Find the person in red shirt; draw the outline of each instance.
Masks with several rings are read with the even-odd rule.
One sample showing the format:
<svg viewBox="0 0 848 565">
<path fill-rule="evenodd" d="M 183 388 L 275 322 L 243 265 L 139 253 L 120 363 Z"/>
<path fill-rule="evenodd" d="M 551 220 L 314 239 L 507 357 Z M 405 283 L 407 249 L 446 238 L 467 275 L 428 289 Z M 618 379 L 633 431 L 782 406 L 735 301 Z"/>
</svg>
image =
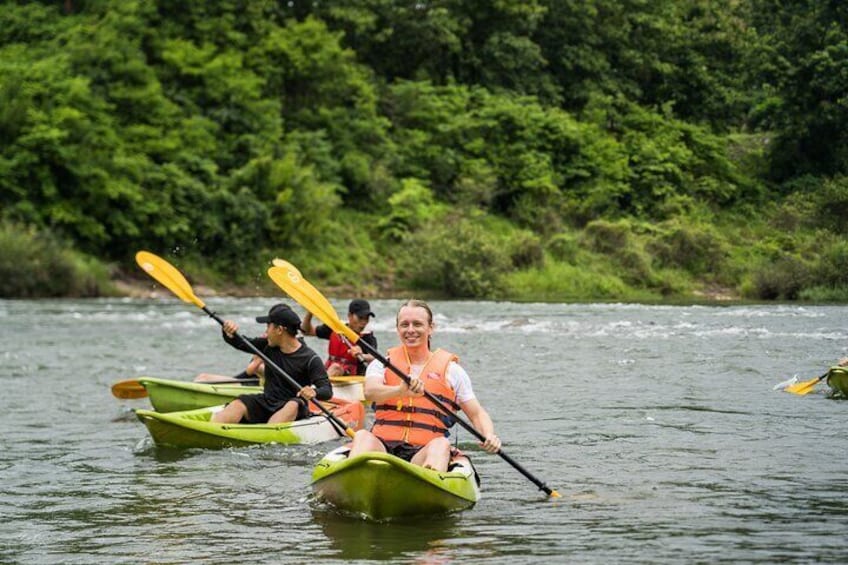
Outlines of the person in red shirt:
<svg viewBox="0 0 848 565">
<path fill-rule="evenodd" d="M 301 329 L 304 335 L 311 335 L 323 339 L 329 340 L 328 355 L 325 366 L 330 377 L 350 375 L 363 375 L 368 364 L 373 360 L 373 356 L 364 352 L 360 346 L 352 344 L 325 324 L 313 326 L 311 312 L 307 312 L 304 316 Z M 364 331 L 371 318 L 375 316 L 371 309 L 370 304 L 365 299 L 354 299 L 349 303 L 347 325 L 376 350 L 377 340 L 373 333 Z"/>
</svg>

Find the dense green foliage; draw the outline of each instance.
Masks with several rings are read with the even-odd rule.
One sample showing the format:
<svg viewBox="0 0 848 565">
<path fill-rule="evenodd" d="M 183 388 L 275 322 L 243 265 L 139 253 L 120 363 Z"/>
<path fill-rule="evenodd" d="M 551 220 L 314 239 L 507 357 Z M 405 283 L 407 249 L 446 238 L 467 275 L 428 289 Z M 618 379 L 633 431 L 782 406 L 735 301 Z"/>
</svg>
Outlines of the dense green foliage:
<svg viewBox="0 0 848 565">
<path fill-rule="evenodd" d="M 452 296 L 556 300 L 681 298 L 719 291 L 759 299 L 848 300 L 846 225 L 848 206 L 848 11 L 844 3 L 820 0 L 789 3 L 772 0 L 377 0 L 172 2 L 165 0 L 13 2 L 0 11 L 0 219 L 3 230 L 0 269 L 9 274 L 25 248 L 51 263 L 59 252 L 39 241 L 65 241 L 79 252 L 132 271 L 131 255 L 142 247 L 243 285 L 254 284 L 271 257 L 282 256 L 297 264 L 315 282 L 373 294 L 404 288 Z M 32 273 L 31 284 L 5 285 L 0 296 L 64 294 Z M 64 293 L 85 294 L 75 282 Z"/>
</svg>

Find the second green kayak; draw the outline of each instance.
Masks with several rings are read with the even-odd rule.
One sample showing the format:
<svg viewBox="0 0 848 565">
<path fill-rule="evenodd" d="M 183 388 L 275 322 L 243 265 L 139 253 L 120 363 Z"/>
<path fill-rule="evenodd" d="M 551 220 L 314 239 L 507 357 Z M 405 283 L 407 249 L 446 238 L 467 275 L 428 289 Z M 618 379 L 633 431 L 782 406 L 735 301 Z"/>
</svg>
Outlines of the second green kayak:
<svg viewBox="0 0 848 565">
<path fill-rule="evenodd" d="M 465 509 L 474 505 L 480 497 L 478 478 L 474 469 L 467 457 L 459 456 L 452 461 L 448 472 L 439 472 L 406 462 L 402 459 L 386 453 L 370 452 L 348 458 L 349 446 L 343 446 L 327 454 L 315 467 L 312 476 L 312 487 L 317 497 L 345 512 L 355 514 L 368 519 L 380 521 L 413 516 L 439 514 Z"/>
<path fill-rule="evenodd" d="M 243 394 L 255 394 L 263 392 L 261 386 L 247 386 L 236 383 L 201 383 L 149 377 L 138 377 L 138 383 L 145 388 L 154 410 L 161 412 L 169 412 L 191 410 L 224 404 Z M 365 400 L 362 393 L 364 377 L 331 377 L 334 398 L 352 401 L 360 401 Z"/>
<path fill-rule="evenodd" d="M 257 394 L 262 392 L 262 386 L 246 386 L 235 383 L 216 384 L 212 383 L 200 383 L 148 377 L 141 377 L 137 380 L 147 391 L 151 403 L 154 409 L 159 412 L 172 412 L 199 409 L 224 404 L 243 394 Z"/>
</svg>

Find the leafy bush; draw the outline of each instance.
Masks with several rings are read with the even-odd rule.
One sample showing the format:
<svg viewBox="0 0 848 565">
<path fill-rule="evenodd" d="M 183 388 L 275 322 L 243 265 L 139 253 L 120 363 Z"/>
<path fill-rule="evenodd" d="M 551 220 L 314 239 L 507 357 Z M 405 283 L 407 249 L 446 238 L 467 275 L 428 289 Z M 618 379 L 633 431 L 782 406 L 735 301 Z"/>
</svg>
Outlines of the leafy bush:
<svg viewBox="0 0 848 565">
<path fill-rule="evenodd" d="M 437 203 L 432 192 L 424 181 L 414 178 L 407 178 L 402 181 L 400 190 L 388 198 L 389 210 L 378 222 L 378 228 L 384 237 L 391 241 L 400 242 L 407 238 L 409 234 L 436 217 L 444 210 L 444 206 Z"/>
<path fill-rule="evenodd" d="M 815 270 L 815 278 L 818 285 L 835 288 L 842 286 L 848 285 L 848 242 L 841 240 L 835 242 L 828 246 L 822 251 L 817 268 Z"/>
<path fill-rule="evenodd" d="M 66 247 L 53 237 L 19 225 L 3 224 L 0 228 L 0 297 L 8 298 L 63 297 L 82 297 L 109 294 L 113 291 L 108 282 L 108 271 L 105 266 Z"/>
<path fill-rule="evenodd" d="M 787 300 L 794 300 L 798 298 L 800 293 L 813 279 L 813 274 L 808 264 L 796 257 L 787 255 L 774 262 L 763 265 L 754 271 L 752 289 L 755 298 L 770 300 L 780 299 Z"/>
<path fill-rule="evenodd" d="M 549 239 L 546 246 L 547 250 L 553 258 L 559 261 L 563 261 L 573 265 L 576 264 L 577 256 L 579 252 L 579 242 L 576 236 L 566 233 L 558 233 Z"/>
<path fill-rule="evenodd" d="M 511 237 L 508 242 L 510 260 L 514 268 L 523 269 L 542 266 L 544 259 L 544 251 L 539 237 L 531 232 L 521 230 Z"/>
<path fill-rule="evenodd" d="M 591 250 L 599 253 L 612 254 L 625 247 L 629 244 L 631 224 L 626 221 L 611 222 L 606 220 L 595 220 L 586 225 L 583 234 L 583 243 Z"/>
<path fill-rule="evenodd" d="M 695 275 L 704 275 L 720 271 L 725 257 L 725 247 L 722 239 L 713 228 L 687 225 L 674 222 L 669 230 L 663 232 L 655 239 L 649 242 L 647 247 L 649 252 L 655 257 L 662 266 L 682 268 Z"/>
<path fill-rule="evenodd" d="M 816 216 L 819 226 L 843 235 L 848 234 L 848 176 L 839 176 L 831 179 L 826 179 L 815 197 L 817 212 Z"/>
<path fill-rule="evenodd" d="M 440 292 L 452 297 L 479 298 L 495 297 L 502 289 L 501 277 L 511 268 L 511 259 L 508 247 L 502 240 L 470 220 L 456 217 L 430 224 L 410 237 L 404 246 L 404 252 L 399 258 L 400 271 L 413 287 Z"/>
</svg>

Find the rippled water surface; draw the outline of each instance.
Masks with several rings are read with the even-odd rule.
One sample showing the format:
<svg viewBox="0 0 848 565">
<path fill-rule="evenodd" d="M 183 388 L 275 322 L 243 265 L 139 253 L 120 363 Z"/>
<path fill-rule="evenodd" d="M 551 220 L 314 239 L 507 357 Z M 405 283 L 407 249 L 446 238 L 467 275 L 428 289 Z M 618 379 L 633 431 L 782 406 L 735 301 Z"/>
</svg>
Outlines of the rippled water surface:
<svg viewBox="0 0 848 565">
<path fill-rule="evenodd" d="M 147 406 L 145 400 L 117 401 L 108 386 L 118 380 L 145 375 L 188 380 L 199 371 L 238 373 L 248 358 L 222 343 L 218 325 L 196 308 L 178 301 L 93 300 L 85 301 L 0 301 L 2 336 L 0 380 L 0 563 L 350 562 L 471 563 L 616 562 L 847 562 L 848 554 L 841 533 L 848 525 L 845 423 L 848 403 L 827 398 L 825 384 L 804 398 L 771 389 L 796 374 L 803 380 L 814 378 L 848 350 L 847 307 L 777 306 L 680 307 L 607 304 L 434 303 L 438 327 L 435 344 L 458 352 L 505 443 L 504 451 L 564 496 L 552 501 L 499 457 L 478 452 L 473 456 L 483 479 L 483 497 L 473 509 L 443 518 L 377 525 L 339 516 L 310 498 L 309 478 L 313 464 L 336 444 L 301 447 L 267 446 L 216 451 L 156 449 L 130 408 Z M 263 328 L 251 321 L 277 299 L 220 299 L 208 302 L 222 317 L 239 320 L 245 334 L 254 335 Z M 372 301 L 381 349 L 395 343 L 392 324 L 397 301 Z M 475 451 L 470 435 L 460 432 L 460 446 Z M 323 355 L 327 342 L 307 341 Z M 346 299 L 333 302 L 342 312 Z"/>
</svg>

